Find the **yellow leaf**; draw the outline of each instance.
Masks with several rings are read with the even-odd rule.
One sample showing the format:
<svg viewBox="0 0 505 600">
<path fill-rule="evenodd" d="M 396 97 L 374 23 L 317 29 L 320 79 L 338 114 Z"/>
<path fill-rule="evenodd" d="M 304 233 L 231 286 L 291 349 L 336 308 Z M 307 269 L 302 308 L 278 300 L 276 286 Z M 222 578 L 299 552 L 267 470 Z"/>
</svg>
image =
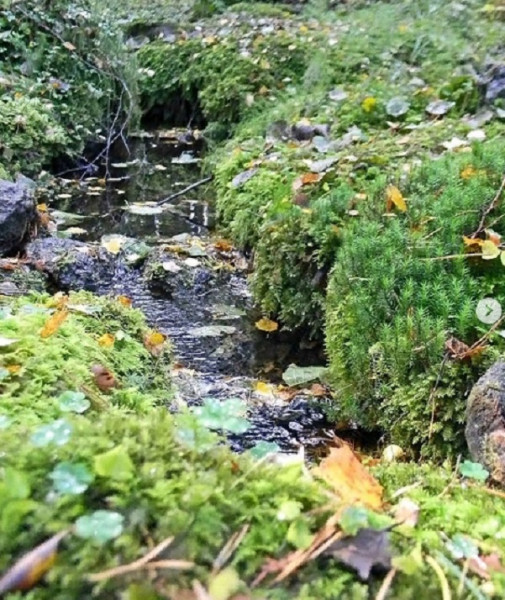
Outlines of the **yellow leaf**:
<svg viewBox="0 0 505 600">
<path fill-rule="evenodd" d="M 386 190 L 386 209 L 388 213 L 392 209 L 393 205 L 399 210 L 403 212 L 407 212 L 407 206 L 404 198 L 401 192 L 397 187 L 393 185 L 389 185 Z"/>
<path fill-rule="evenodd" d="M 42 203 L 37 205 L 37 210 L 40 212 L 47 212 L 48 210 L 47 204 L 46 203 Z"/>
<path fill-rule="evenodd" d="M 264 317 L 256 322 L 255 326 L 258 330 L 266 332 L 272 332 L 277 331 L 279 326 L 278 323 L 269 319 Z"/>
<path fill-rule="evenodd" d="M 314 469 L 314 473 L 326 481 L 345 504 L 361 503 L 373 509 L 381 509 L 383 488 L 360 462 L 352 450 L 346 444 L 339 448 L 331 448 L 329 456 L 322 460 L 319 466 Z"/>
<path fill-rule="evenodd" d="M 500 250 L 497 245 L 496 245 L 490 240 L 484 240 L 481 246 L 482 254 L 482 258 L 485 260 L 491 260 L 497 258 L 501 254 Z"/>
<path fill-rule="evenodd" d="M 144 345 L 146 349 L 150 352 L 150 354 L 156 357 L 160 355 L 163 351 L 166 338 L 162 333 L 155 331 L 148 333 L 144 338 Z"/>
<path fill-rule="evenodd" d="M 254 387 L 254 389 L 255 393 L 260 395 L 267 396 L 272 396 L 274 392 L 273 391 L 273 387 L 271 384 L 261 381 L 257 381 Z"/>
<path fill-rule="evenodd" d="M 115 339 L 114 335 L 108 333 L 104 333 L 98 340 L 99 345 L 103 347 L 111 347 L 114 345 Z"/>
<path fill-rule="evenodd" d="M 475 176 L 476 175 L 478 171 L 471 165 L 469 165 L 463 169 L 460 174 L 461 178 L 466 180 L 471 178 Z"/>
<path fill-rule="evenodd" d="M 41 338 L 47 338 L 53 335 L 57 331 L 68 316 L 68 311 L 64 306 L 62 309 L 55 312 L 46 322 L 40 333 Z"/>
<path fill-rule="evenodd" d="M 116 238 L 114 238 L 107 241 L 102 242 L 102 246 L 111 253 L 113 254 L 117 254 L 120 252 L 122 243 L 120 239 Z"/>
<path fill-rule="evenodd" d="M 500 259 L 502 264 L 505 266 L 505 251 L 502 251 L 500 255 Z"/>
<path fill-rule="evenodd" d="M 374 97 L 369 96 L 364 99 L 361 104 L 362 108 L 365 112 L 369 113 L 374 110 L 377 104 L 377 99 Z"/>
<path fill-rule="evenodd" d="M 466 236 L 463 236 L 464 245 L 468 247 L 477 245 L 478 246 L 482 246 L 483 242 L 483 240 L 479 238 L 470 238 Z"/>
<path fill-rule="evenodd" d="M 21 365 L 9 365 L 5 368 L 12 374 L 17 374 L 21 369 Z"/>
</svg>

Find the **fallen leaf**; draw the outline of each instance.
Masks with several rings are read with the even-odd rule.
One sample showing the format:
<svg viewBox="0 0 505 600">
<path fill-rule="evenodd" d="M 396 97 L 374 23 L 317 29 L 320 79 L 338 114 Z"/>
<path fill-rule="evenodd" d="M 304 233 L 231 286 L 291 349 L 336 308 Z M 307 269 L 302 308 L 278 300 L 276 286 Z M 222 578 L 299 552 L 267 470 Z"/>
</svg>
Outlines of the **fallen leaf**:
<svg viewBox="0 0 505 600">
<path fill-rule="evenodd" d="M 391 444 L 385 448 L 382 453 L 382 460 L 388 463 L 395 462 L 403 457 L 405 454 L 404 450 L 398 445 Z"/>
<path fill-rule="evenodd" d="M 103 347 L 110 347 L 114 346 L 115 339 L 114 335 L 113 335 L 109 333 L 104 333 L 98 340 L 98 344 Z"/>
<path fill-rule="evenodd" d="M 460 173 L 460 177 L 466 180 L 471 178 L 477 175 L 478 171 L 474 166 L 470 165 L 469 165 L 463 169 Z"/>
<path fill-rule="evenodd" d="M 214 248 L 219 251 L 224 252 L 229 252 L 233 250 L 233 246 L 228 240 L 224 239 L 218 239 L 214 244 Z"/>
<path fill-rule="evenodd" d="M 322 378 L 327 372 L 327 368 L 322 366 L 318 366 L 300 367 L 294 364 L 290 364 L 286 370 L 282 375 L 284 382 L 290 387 L 301 385 Z"/>
<path fill-rule="evenodd" d="M 68 308 L 64 307 L 56 312 L 45 322 L 44 326 L 40 332 L 40 337 L 45 339 L 51 336 L 56 333 L 62 324 L 68 316 Z"/>
<path fill-rule="evenodd" d="M 500 256 L 500 250 L 498 246 L 492 241 L 490 239 L 483 241 L 481 246 L 482 256 L 482 260 L 492 260 Z"/>
<path fill-rule="evenodd" d="M 403 212 L 407 212 L 407 206 L 404 198 L 401 192 L 397 187 L 393 185 L 389 185 L 386 190 L 386 211 L 390 212 L 394 206 L 399 210 Z"/>
<path fill-rule="evenodd" d="M 106 368 L 99 364 L 93 365 L 90 369 L 94 376 L 95 383 L 101 391 L 106 392 L 110 391 L 113 387 L 117 387 L 118 383 L 112 373 Z"/>
<path fill-rule="evenodd" d="M 473 246 L 476 246 L 481 247 L 484 241 L 485 240 L 483 240 L 479 238 L 470 238 L 466 236 L 463 236 L 463 241 L 465 245 L 466 246 L 470 248 Z"/>
<path fill-rule="evenodd" d="M 258 395 L 272 397 L 274 394 L 274 388 L 271 384 L 261 381 L 257 381 L 254 387 L 254 392 Z"/>
<path fill-rule="evenodd" d="M 383 490 L 381 486 L 369 472 L 365 469 L 352 450 L 347 445 L 343 445 L 339 448 L 331 448 L 329 456 L 322 460 L 319 466 L 313 469 L 314 473 L 331 485 L 335 493 L 347 504 L 361 503 L 373 509 L 379 509 L 382 505 L 382 496 Z"/>
<path fill-rule="evenodd" d="M 361 106 L 364 111 L 368 113 L 372 112 L 375 108 L 377 104 L 377 99 L 374 97 L 368 96 L 362 101 Z"/>
<path fill-rule="evenodd" d="M 272 332 L 277 331 L 279 326 L 278 323 L 274 321 L 264 317 L 259 320 L 255 322 L 255 326 L 258 330 L 266 332 Z"/>
<path fill-rule="evenodd" d="M 21 590 L 28 590 L 32 588 L 54 564 L 59 543 L 68 534 L 68 530 L 56 534 L 20 558 L 7 572 L 0 580 L 0 596 L 12 591 Z"/>
<path fill-rule="evenodd" d="M 149 351 L 151 355 L 157 357 L 162 353 L 166 339 L 166 338 L 161 332 L 154 331 L 144 336 L 144 344 L 145 348 Z"/>
<path fill-rule="evenodd" d="M 501 238 L 502 236 L 498 233 L 491 229 L 486 229 L 485 232 L 488 240 L 490 241 L 498 247 L 501 243 Z"/>
<path fill-rule="evenodd" d="M 332 557 L 341 563 L 351 568 L 356 571 L 361 580 L 365 581 L 369 578 L 371 570 L 376 567 L 387 572 L 391 567 L 391 553 L 389 541 L 389 536 L 387 531 L 363 528 L 356 535 L 337 540 L 324 551 L 324 555 Z"/>
<path fill-rule="evenodd" d="M 304 186 L 309 185 L 316 183 L 320 181 L 322 177 L 321 173 L 315 173 L 309 172 L 311 173 L 306 173 L 298 177 L 293 181 L 292 188 L 293 191 L 296 192 Z"/>
<path fill-rule="evenodd" d="M 120 295 L 116 298 L 118 302 L 124 306 L 129 307 L 133 306 L 132 305 L 132 300 L 126 296 L 122 295 Z"/>
<path fill-rule="evenodd" d="M 394 512 L 396 520 L 401 524 L 404 524 L 413 527 L 417 524 L 419 516 L 420 510 L 419 505 L 412 500 L 404 496 L 400 501 L 394 508 Z"/>
<path fill-rule="evenodd" d="M 70 42 L 67 41 L 63 43 L 63 46 L 67 49 L 71 51 L 75 51 L 77 47 Z"/>
</svg>

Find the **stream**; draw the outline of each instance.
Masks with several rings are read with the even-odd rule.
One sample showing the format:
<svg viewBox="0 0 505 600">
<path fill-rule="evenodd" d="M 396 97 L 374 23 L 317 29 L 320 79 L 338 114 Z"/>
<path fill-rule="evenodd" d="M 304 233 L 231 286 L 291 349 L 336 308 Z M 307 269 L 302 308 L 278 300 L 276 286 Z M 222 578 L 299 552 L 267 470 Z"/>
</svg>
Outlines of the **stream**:
<svg viewBox="0 0 505 600">
<path fill-rule="evenodd" d="M 227 437 L 235 451 L 247 450 L 261 440 L 276 443 L 283 452 L 297 452 L 301 445 L 311 454 L 326 446 L 334 434 L 323 409 L 328 398 L 310 396 L 310 390 L 289 393 L 289 398 L 257 389 L 257 379 L 274 382 L 269 389 L 276 391 L 281 371 L 291 362 L 311 364 L 311 360 L 322 361 L 317 350 L 301 350 L 299 342 L 281 331 L 269 334 L 256 330 L 253 323 L 261 316 L 254 308 L 247 281 L 249 262 L 227 242 L 212 235 L 215 223 L 211 188 L 205 184 L 160 206 L 155 202 L 184 189 L 201 178 L 200 159 L 201 141 L 185 132 L 175 130 L 141 134 L 129 141 L 130 155 L 112 161 L 106 182 L 102 170 L 80 179 L 63 174 L 42 191 L 39 201 L 47 203 L 51 217 L 56 223 L 58 237 L 38 239 L 28 247 L 29 259 L 47 261 L 47 254 L 73 257 L 50 276 L 58 290 L 86 289 L 95 293 L 127 296 L 145 315 L 149 325 L 166 335 L 172 343 L 175 357 L 174 378 L 177 393 L 169 408 L 174 411 L 183 403 L 192 406 L 207 398 L 240 398 L 247 402 L 250 427 L 246 433 Z"/>
</svg>

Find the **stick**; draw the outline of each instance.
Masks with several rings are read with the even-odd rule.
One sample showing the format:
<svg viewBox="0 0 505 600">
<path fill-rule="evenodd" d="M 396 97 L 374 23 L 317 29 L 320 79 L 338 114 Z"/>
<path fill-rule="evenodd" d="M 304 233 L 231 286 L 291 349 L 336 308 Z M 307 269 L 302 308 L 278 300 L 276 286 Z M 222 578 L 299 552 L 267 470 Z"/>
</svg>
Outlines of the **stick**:
<svg viewBox="0 0 505 600">
<path fill-rule="evenodd" d="M 378 593 L 376 596 L 375 600 L 385 600 L 388 592 L 391 586 L 393 580 L 397 572 L 395 568 L 391 568 L 383 581 Z"/>
<path fill-rule="evenodd" d="M 204 178 L 188 186 L 182 190 L 171 195 L 157 202 L 156 205 L 159 206 L 163 204 L 171 201 L 178 197 L 183 195 L 192 190 L 208 182 L 212 181 L 213 175 Z"/>
<path fill-rule="evenodd" d="M 505 175 L 504 175 L 500 184 L 499 188 L 491 202 L 482 215 L 482 216 L 477 229 L 470 237 L 476 237 L 484 229 L 486 217 L 495 209 L 505 188 Z"/>
</svg>

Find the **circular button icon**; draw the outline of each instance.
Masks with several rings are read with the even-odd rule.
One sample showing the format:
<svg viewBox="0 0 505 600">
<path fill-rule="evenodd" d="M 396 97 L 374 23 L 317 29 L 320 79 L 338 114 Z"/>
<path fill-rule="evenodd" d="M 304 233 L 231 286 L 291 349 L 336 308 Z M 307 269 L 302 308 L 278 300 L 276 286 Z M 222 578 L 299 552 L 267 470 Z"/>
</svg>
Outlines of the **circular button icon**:
<svg viewBox="0 0 505 600">
<path fill-rule="evenodd" d="M 484 298 L 479 301 L 476 308 L 476 314 L 478 319 L 482 322 L 486 324 L 491 325 L 497 322 L 501 318 L 502 314 L 502 308 L 499 302 L 493 298 Z"/>
</svg>

